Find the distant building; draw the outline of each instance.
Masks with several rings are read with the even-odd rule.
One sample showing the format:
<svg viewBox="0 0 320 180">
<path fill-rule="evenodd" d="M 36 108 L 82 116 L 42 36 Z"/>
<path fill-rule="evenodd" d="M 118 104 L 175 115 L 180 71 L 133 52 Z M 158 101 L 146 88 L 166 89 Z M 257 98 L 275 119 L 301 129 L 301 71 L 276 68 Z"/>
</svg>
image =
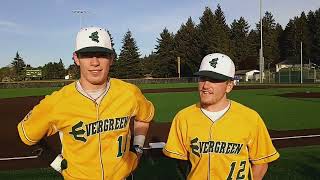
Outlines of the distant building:
<svg viewBox="0 0 320 180">
<path fill-rule="evenodd" d="M 257 70 L 239 70 L 235 72 L 235 79 L 243 82 L 254 81 L 258 81 L 259 79 L 259 72 L 261 71 Z"/>
<path fill-rule="evenodd" d="M 300 63 L 298 64 L 295 62 L 287 60 L 285 60 L 281 62 L 276 64 L 276 72 L 278 72 L 282 69 L 287 69 L 291 68 L 290 69 L 294 68 L 296 69 L 300 69 L 301 65 Z M 308 64 L 303 64 L 303 67 L 310 67 L 310 66 L 309 62 Z"/>
</svg>

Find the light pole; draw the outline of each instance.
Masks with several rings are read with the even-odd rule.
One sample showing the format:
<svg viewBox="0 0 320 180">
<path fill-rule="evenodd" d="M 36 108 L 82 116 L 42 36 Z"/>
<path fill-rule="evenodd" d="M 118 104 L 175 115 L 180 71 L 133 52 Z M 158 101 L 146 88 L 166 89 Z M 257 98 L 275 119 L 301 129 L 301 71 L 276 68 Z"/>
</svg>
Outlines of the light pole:
<svg viewBox="0 0 320 180">
<path fill-rule="evenodd" d="M 300 53 L 301 51 L 300 58 L 300 71 L 301 69 L 300 74 L 300 80 L 301 80 L 300 82 L 302 85 L 303 81 L 303 69 L 302 71 L 303 66 L 303 62 L 302 58 L 303 60 L 302 47 L 302 40 L 300 43 Z"/>
<path fill-rule="evenodd" d="M 260 0 L 260 47 L 261 45 L 259 56 L 260 54 L 259 58 L 259 62 L 260 78 L 260 83 L 263 83 L 263 78 L 264 68 L 264 64 L 263 49 L 263 36 L 262 32 L 263 34 L 262 27 L 263 27 L 262 24 L 262 0 Z"/>
<path fill-rule="evenodd" d="M 80 30 L 82 27 L 82 15 L 86 13 L 88 13 L 88 11 L 84 10 L 73 10 L 72 12 L 78 15 L 79 15 L 80 21 Z"/>
</svg>

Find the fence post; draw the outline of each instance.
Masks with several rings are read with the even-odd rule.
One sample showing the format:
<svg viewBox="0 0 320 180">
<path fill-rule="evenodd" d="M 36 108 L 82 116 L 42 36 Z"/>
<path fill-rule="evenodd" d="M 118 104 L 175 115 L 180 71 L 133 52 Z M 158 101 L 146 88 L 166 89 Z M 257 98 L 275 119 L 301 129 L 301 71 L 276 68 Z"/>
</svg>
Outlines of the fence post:
<svg viewBox="0 0 320 180">
<path fill-rule="evenodd" d="M 291 69 L 289 67 L 289 74 L 288 72 L 289 78 L 289 84 L 291 84 Z"/>
</svg>

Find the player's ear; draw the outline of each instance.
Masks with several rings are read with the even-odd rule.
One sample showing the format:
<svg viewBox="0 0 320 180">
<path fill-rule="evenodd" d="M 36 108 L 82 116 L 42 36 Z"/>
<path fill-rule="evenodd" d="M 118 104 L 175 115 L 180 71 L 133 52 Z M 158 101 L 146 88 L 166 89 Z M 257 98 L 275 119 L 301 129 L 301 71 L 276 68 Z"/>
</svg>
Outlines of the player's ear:
<svg viewBox="0 0 320 180">
<path fill-rule="evenodd" d="M 77 53 L 74 52 L 73 55 L 73 59 L 76 65 L 80 66 L 79 58 L 78 57 Z"/>
<path fill-rule="evenodd" d="M 234 81 L 233 80 L 229 80 L 225 83 L 227 83 L 226 93 L 232 92 L 230 91 L 232 90 L 234 85 Z"/>
</svg>

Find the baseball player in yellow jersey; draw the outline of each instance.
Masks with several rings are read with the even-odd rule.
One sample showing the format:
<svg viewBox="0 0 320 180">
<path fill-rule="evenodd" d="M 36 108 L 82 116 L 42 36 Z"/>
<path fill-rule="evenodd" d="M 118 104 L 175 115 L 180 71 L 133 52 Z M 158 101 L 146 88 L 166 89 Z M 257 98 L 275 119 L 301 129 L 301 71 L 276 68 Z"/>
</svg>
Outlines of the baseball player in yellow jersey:
<svg viewBox="0 0 320 180">
<path fill-rule="evenodd" d="M 215 179 L 215 180 L 248 179 L 262 179 L 266 172 L 268 167 L 268 163 L 277 159 L 279 155 L 272 143 L 270 137 L 263 121 L 257 112 L 239 103 L 227 99 L 227 95 L 233 88 L 233 80 L 235 72 L 235 67 L 233 62 L 228 56 L 218 53 L 214 53 L 204 57 L 201 63 L 200 70 L 195 75 L 200 77 L 198 87 L 200 99 L 200 103 L 192 105 L 178 112 L 173 120 L 168 139 L 162 152 L 167 156 L 181 160 L 188 160 L 191 164 L 191 169 L 186 179 L 194 180 Z"/>
<path fill-rule="evenodd" d="M 77 36 L 76 43 L 76 50 L 73 54 L 74 61 L 80 68 L 81 75 L 79 80 L 66 86 L 46 97 L 18 124 L 18 128 L 19 134 L 23 142 L 28 145 L 33 145 L 40 141 L 43 137 L 59 133 L 62 146 L 62 150 L 61 155 L 54 160 L 51 165 L 61 172 L 65 179 L 75 179 L 98 180 L 96 179 L 118 180 L 126 178 L 137 166 L 138 160 L 141 155 L 145 137 L 154 114 L 154 108 L 151 102 L 147 100 L 136 86 L 117 79 L 108 77 L 109 69 L 115 56 L 108 33 L 103 29 L 96 27 L 82 28 Z M 134 118 L 134 129 L 133 152 L 129 151 L 131 134 L 129 124 Z M 60 164 L 64 161 L 62 170 Z"/>
</svg>

